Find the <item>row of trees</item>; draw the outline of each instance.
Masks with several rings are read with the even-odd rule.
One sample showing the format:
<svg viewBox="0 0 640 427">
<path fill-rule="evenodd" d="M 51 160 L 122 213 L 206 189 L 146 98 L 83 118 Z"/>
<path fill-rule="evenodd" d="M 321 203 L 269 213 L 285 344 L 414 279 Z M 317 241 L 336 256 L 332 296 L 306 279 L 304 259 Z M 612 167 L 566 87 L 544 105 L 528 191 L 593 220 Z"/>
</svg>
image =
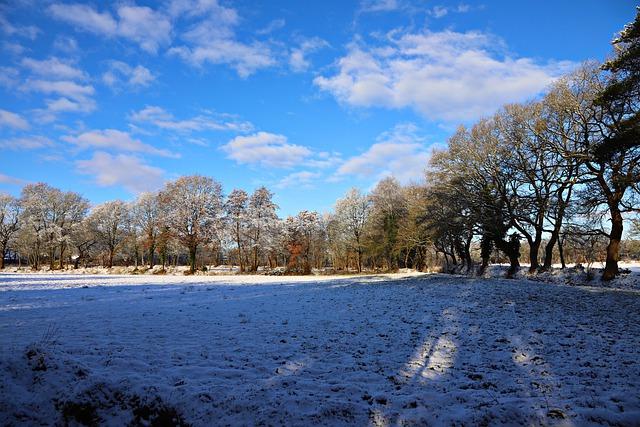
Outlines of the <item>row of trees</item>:
<svg viewBox="0 0 640 427">
<path fill-rule="evenodd" d="M 640 211 L 638 200 L 640 176 L 640 119 L 638 115 L 640 103 L 640 13 L 615 42 L 616 56 L 602 66 L 589 62 L 553 85 L 542 99 L 522 104 L 508 105 L 492 117 L 481 120 L 469 129 L 462 127 L 450 138 L 447 148 L 434 155 L 428 175 L 430 184 L 428 189 L 429 211 L 426 220 L 440 251 L 451 256 L 456 255 L 471 266 L 470 247 L 475 238 L 480 241 L 481 270 L 487 266 L 492 251 L 495 247 L 509 258 L 512 272 L 519 268 L 520 238 L 526 239 L 531 272 L 551 267 L 555 247 L 559 244 L 561 258 L 563 240 L 603 236 L 608 239 L 603 278 L 609 280 L 616 276 L 625 218 Z"/>
<path fill-rule="evenodd" d="M 504 253 L 517 264 L 520 251 L 508 252 L 511 244 L 519 248 L 518 239 L 505 239 L 508 212 L 495 209 L 501 202 L 484 188 L 465 187 L 477 181 L 459 181 L 459 175 L 447 175 L 439 165 L 450 165 L 453 158 L 451 149 L 434 156 L 432 174 L 443 178 L 436 184 L 402 186 L 393 178 L 382 179 L 369 195 L 353 189 L 336 203 L 334 212 L 322 215 L 307 211 L 280 220 L 272 193 L 262 186 L 249 195 L 244 190 L 234 190 L 225 198 L 219 183 L 208 177 L 187 176 L 168 183 L 160 192 L 140 194 L 134 202 L 110 201 L 89 209 L 89 202 L 76 193 L 62 191 L 43 183 L 24 186 L 21 197 L 0 196 L 0 242 L 4 260 L 13 258 L 17 262 L 26 262 L 36 270 L 46 263 L 50 269 L 60 269 L 72 263 L 74 267 L 102 264 L 108 268 L 116 264 L 142 266 L 188 264 L 192 273 L 199 266 L 210 264 L 232 264 L 238 266 L 241 272 L 280 267 L 289 272 L 307 274 L 314 268 L 327 268 L 340 271 L 392 271 L 402 267 L 422 270 L 443 264 L 450 269 L 472 271 L 472 267 L 479 264 L 481 273 L 489 261 L 502 262 Z M 581 231 L 566 225 L 556 233 L 554 228 L 542 230 L 551 237 L 539 238 L 544 244 L 544 269 L 558 260 L 558 251 L 547 251 L 558 243 L 561 262 L 591 262 L 599 257 L 603 248 L 601 234 Z M 531 258 L 535 257 L 533 248 L 537 238 L 532 226 L 522 226 L 534 245 L 529 245 Z M 567 203 L 567 218 L 573 218 L 574 213 L 565 197 L 560 200 L 553 199 L 550 204 Z M 627 244 L 627 253 L 640 255 L 640 245 Z M 466 178 L 468 170 L 454 167 L 457 174 Z M 474 171 L 477 165 L 465 158 L 465 166 Z M 476 202 L 485 212 L 474 212 Z M 559 217 L 558 210 L 553 208 L 554 219 Z"/>
<path fill-rule="evenodd" d="M 527 251 L 531 274 L 549 268 L 555 262 L 606 260 L 603 278 L 608 281 L 617 275 L 625 221 L 638 224 L 640 178 L 640 13 L 615 42 L 616 55 L 602 66 L 590 62 L 556 82 L 541 99 L 508 106 L 468 128 L 461 126 L 449 140 L 446 148 L 435 152 L 427 169 L 425 184 L 402 186 L 393 178 L 382 179 L 369 195 L 353 189 L 337 202 L 333 213 L 322 215 L 307 210 L 281 221 L 271 192 L 263 186 L 250 195 L 242 190 L 234 190 L 225 198 L 220 184 L 207 176 L 187 176 L 168 183 L 157 193 L 140 195 L 134 202 L 110 201 L 89 210 L 89 203 L 77 193 L 61 191 L 42 183 L 24 186 L 20 199 L 0 194 L 0 268 L 9 254 L 37 269 L 45 260 L 53 270 L 71 261 L 76 265 L 101 262 L 110 267 L 116 262 L 128 264 L 188 263 L 192 273 L 199 262 L 238 264 L 241 272 L 281 266 L 293 272 L 309 273 L 312 268 L 329 267 L 340 270 L 393 270 L 403 266 L 420 269 L 442 262 L 449 267 L 482 273 L 491 261 L 509 260 L 511 274 L 519 269 L 522 247 Z M 626 245 L 631 252 L 637 245 Z"/>
</svg>

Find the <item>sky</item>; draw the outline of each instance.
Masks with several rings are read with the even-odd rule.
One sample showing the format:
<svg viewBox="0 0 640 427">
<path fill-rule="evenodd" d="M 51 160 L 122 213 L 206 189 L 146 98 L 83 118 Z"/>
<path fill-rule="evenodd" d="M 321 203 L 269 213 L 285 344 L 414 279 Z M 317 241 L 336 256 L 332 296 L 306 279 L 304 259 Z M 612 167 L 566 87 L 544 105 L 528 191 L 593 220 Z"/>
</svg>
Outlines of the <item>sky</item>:
<svg viewBox="0 0 640 427">
<path fill-rule="evenodd" d="M 465 1 L 342 0 L 304 1 L 192 0 L 88 2 L 0 0 L 0 190 L 18 196 L 23 185 L 41 181 L 65 190 L 79 192 L 95 204 L 118 198 L 132 201 L 140 192 L 157 190 L 167 181 L 188 174 L 204 174 L 221 182 L 226 194 L 238 187 L 250 192 L 263 184 L 273 191 L 283 217 L 305 209 L 326 212 L 352 186 L 369 192 L 381 178 L 392 175 L 402 183 L 421 182 L 432 148 L 443 146 L 457 127 L 494 113 L 501 105 L 536 98 L 557 78 L 587 60 L 603 61 L 611 52 L 611 40 L 635 15 L 635 2 L 623 0 L 576 1 Z"/>
</svg>

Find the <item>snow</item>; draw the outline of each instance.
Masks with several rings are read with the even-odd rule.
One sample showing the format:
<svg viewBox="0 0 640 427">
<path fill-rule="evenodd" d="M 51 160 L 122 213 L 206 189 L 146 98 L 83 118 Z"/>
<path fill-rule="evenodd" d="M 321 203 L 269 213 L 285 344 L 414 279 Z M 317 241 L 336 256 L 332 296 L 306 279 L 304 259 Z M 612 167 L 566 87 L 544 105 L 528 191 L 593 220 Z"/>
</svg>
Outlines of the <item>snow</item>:
<svg viewBox="0 0 640 427">
<path fill-rule="evenodd" d="M 411 273 L 391 275 L 338 277 L 202 276 L 29 275 L 17 274 L 0 275 L 0 417 L 6 425 L 62 424 L 79 420 L 117 425 L 173 419 L 194 425 L 331 425 L 470 424 L 636 425 L 640 423 L 640 291 L 598 287 L 571 286 L 522 280 L 488 279 Z"/>
</svg>

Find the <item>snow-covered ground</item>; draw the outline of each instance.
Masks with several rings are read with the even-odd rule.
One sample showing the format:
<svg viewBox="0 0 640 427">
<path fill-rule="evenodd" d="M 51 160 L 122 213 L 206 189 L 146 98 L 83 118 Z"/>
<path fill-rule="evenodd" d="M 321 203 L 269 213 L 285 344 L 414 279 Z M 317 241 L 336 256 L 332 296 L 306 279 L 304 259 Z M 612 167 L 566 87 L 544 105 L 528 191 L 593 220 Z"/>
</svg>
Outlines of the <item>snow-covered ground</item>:
<svg viewBox="0 0 640 427">
<path fill-rule="evenodd" d="M 418 274 L 349 277 L 179 276 L 107 276 L 23 275 L 0 275 L 0 417 L 3 425 L 72 424 L 79 421 L 112 425 L 141 424 L 171 420 L 197 425 L 318 425 L 365 424 L 476 425 L 483 424 L 640 425 L 640 291 L 559 285 L 521 280 L 486 279 Z"/>
</svg>

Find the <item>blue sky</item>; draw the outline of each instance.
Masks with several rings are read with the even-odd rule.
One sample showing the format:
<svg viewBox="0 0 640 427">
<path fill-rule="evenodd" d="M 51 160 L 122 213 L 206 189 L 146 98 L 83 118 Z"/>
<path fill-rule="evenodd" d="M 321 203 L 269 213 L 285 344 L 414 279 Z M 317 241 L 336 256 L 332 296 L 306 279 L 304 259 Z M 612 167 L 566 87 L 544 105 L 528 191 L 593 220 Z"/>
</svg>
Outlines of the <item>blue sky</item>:
<svg viewBox="0 0 640 427">
<path fill-rule="evenodd" d="M 239 1 L 191 0 L 96 2 L 19 1 L 0 3 L 0 191 L 18 194 L 25 183 L 43 181 L 63 189 L 79 192 L 95 203 L 116 198 L 131 200 L 138 192 L 158 189 L 164 181 L 186 174 L 201 173 L 221 181 L 226 193 L 237 187 L 250 191 L 263 184 L 274 191 L 283 216 L 305 209 L 327 210 L 353 185 L 368 191 L 382 176 L 393 175 L 405 183 L 420 180 L 432 146 L 444 143 L 459 123 L 470 123 L 493 112 L 504 103 L 522 101 L 536 96 L 556 78 L 587 59 L 603 60 L 611 51 L 610 40 L 635 14 L 633 1 L 495 1 L 469 2 L 381 0 L 345 1 Z"/>
</svg>

